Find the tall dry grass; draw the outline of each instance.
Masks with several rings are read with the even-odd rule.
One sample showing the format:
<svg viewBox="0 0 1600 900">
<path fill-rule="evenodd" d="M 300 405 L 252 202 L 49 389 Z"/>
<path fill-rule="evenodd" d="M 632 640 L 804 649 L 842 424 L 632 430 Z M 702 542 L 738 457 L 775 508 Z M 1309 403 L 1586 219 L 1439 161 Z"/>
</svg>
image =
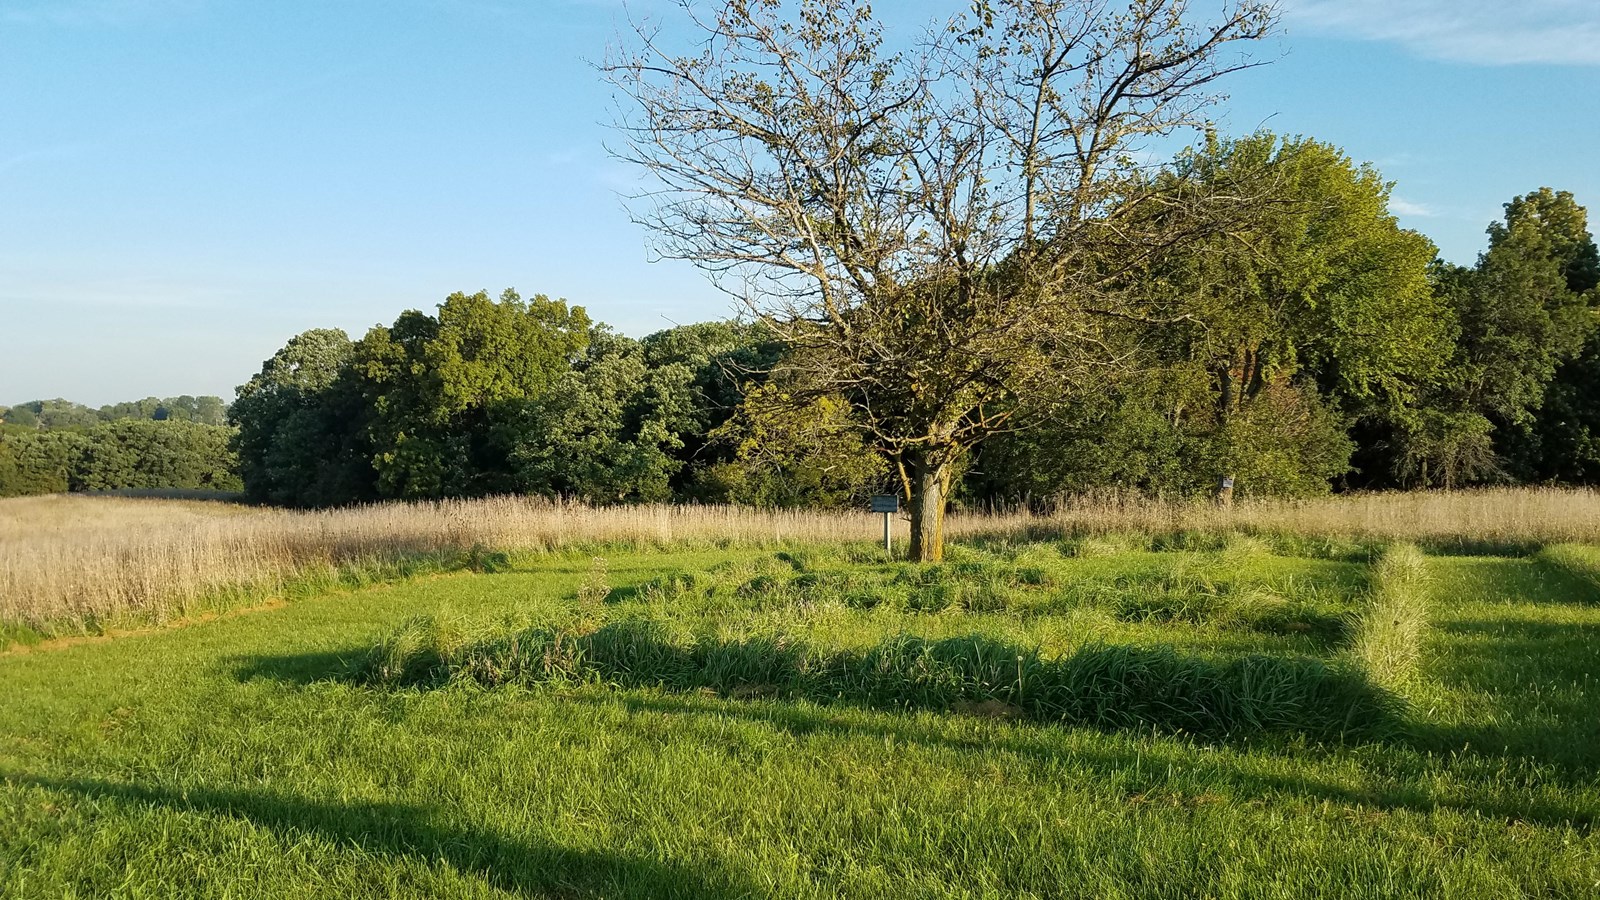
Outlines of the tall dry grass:
<svg viewBox="0 0 1600 900">
<path fill-rule="evenodd" d="M 477 546 L 517 553 L 603 543 L 650 547 L 682 544 L 759 545 L 876 540 L 882 524 L 867 512 L 765 511 L 727 507 L 669 506 L 593 508 L 516 498 L 383 505 L 319 512 L 260 509 L 222 503 L 105 497 L 52 496 L 0 500 L 0 628 L 23 626 L 43 634 L 99 628 L 126 618 L 160 621 L 226 591 L 269 595 L 300 578 L 420 556 L 459 554 Z M 1098 532 L 1240 531 L 1430 541 L 1526 543 L 1600 542 L 1600 494 L 1591 491 L 1491 490 L 1455 493 L 1370 495 L 1297 502 L 1240 503 L 1231 509 L 1136 500 L 1096 499 L 1067 504 L 1051 515 L 952 515 L 946 530 L 955 540 L 984 533 L 1035 538 Z"/>
<path fill-rule="evenodd" d="M 1564 542 L 1600 543 L 1600 491 L 1584 489 L 1495 488 L 1464 491 L 1354 494 L 1297 501 L 1261 501 L 1237 504 L 1229 510 L 1208 504 L 1171 503 L 1141 499 L 1089 498 L 1065 504 L 1049 518 L 1051 525 L 1071 531 L 1096 532 L 1125 530 L 1152 533 L 1182 531 L 1280 533 L 1306 536 L 1407 541 L 1426 544 L 1497 545 L 1539 545 Z"/>
<path fill-rule="evenodd" d="M 418 557 L 448 558 L 478 548 L 515 552 L 536 552 L 587 544 L 621 544 L 642 547 L 699 544 L 822 542 L 871 538 L 875 527 L 870 516 L 808 512 L 774 512 L 726 507 L 639 506 L 601 509 L 516 498 L 383 505 L 315 512 L 263 509 L 218 503 L 56 495 L 0 501 L 0 624 L 21 625 L 43 634 L 100 627 L 124 618 L 162 621 L 226 590 L 270 594 L 309 576 Z"/>
</svg>

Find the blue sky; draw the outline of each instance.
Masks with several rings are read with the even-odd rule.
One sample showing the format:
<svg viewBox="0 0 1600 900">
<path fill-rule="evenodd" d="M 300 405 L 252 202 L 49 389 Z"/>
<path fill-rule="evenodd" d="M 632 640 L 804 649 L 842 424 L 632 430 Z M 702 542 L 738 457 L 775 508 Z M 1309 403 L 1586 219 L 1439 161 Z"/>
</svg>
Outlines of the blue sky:
<svg viewBox="0 0 1600 900">
<path fill-rule="evenodd" d="M 60 395 L 95 405 L 150 395 L 231 394 L 284 340 L 309 327 L 343 327 L 354 335 L 409 308 L 430 308 L 453 290 L 515 288 L 569 298 L 630 335 L 727 314 L 729 303 L 686 263 L 651 263 L 643 230 L 630 223 L 616 195 L 634 176 L 604 155 L 610 93 L 590 68 L 624 23 L 615 0 L 272 0 L 0 0 L 0 403 Z M 1600 213 L 1600 4 L 1590 0 L 1285 0 L 1285 33 L 1262 51 L 1276 62 L 1233 78 L 1218 117 L 1228 134 L 1263 127 L 1335 143 L 1396 181 L 1394 210 L 1404 224 L 1429 234 L 1452 261 L 1471 262 L 1502 202 L 1543 185 L 1570 190 Z M 662 0 L 637 0 L 634 11 L 662 10 Z M 898 0 L 899 12 L 935 7 Z"/>
</svg>

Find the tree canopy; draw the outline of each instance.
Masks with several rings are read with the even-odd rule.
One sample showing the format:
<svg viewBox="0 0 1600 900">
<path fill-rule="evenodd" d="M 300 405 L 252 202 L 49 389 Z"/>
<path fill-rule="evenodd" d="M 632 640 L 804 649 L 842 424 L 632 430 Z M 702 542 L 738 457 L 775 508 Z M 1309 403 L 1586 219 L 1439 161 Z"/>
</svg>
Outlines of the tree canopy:
<svg viewBox="0 0 1600 900">
<path fill-rule="evenodd" d="M 1122 12 L 1079 0 L 992 0 L 928 33 L 915 48 L 890 46 L 869 5 L 843 0 L 684 5 L 696 35 L 692 50 L 665 47 L 647 30 L 603 67 L 631 103 L 622 114 L 618 155 L 654 176 L 660 185 L 636 211 L 667 255 L 693 260 L 718 277 L 743 277 L 743 299 L 789 348 L 787 394 L 800 406 L 828 396 L 844 399 L 863 437 L 893 462 L 912 505 L 912 554 L 933 561 L 942 556 L 942 515 L 959 460 L 984 436 L 1015 425 L 1026 398 L 1114 358 L 1105 354 L 1100 317 L 1116 306 L 1114 260 L 1138 260 L 1167 246 L 1172 234 L 1137 231 L 1141 199 L 1129 153 L 1143 139 L 1201 123 L 1213 81 L 1248 63 L 1228 48 L 1266 36 L 1276 19 L 1272 4 L 1234 0 L 1211 22 L 1187 14 L 1183 0 L 1138 0 Z"/>
</svg>

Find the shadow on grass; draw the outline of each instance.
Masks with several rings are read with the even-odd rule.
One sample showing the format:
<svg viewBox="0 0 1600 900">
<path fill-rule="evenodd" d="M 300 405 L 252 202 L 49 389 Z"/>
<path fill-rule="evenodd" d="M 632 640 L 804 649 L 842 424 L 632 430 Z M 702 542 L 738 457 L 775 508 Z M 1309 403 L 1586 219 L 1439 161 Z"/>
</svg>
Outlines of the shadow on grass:
<svg viewBox="0 0 1600 900">
<path fill-rule="evenodd" d="M 1523 603 L 1533 606 L 1600 605 L 1600 587 L 1569 570 L 1541 559 L 1480 558 L 1455 560 L 1434 592 L 1436 601 L 1454 605 L 1464 602 L 1482 602 L 1500 604 L 1508 602 Z M 1443 610 L 1447 616 L 1453 611 L 1451 606 Z"/>
<path fill-rule="evenodd" d="M 1249 655 L 1222 662 L 1164 647 L 1093 644 L 1059 660 L 1044 658 L 1036 651 L 977 635 L 933 641 L 903 634 L 863 649 L 820 649 L 778 635 L 733 641 L 704 636 L 684 643 L 671 639 L 659 624 L 646 621 L 620 621 L 585 635 L 535 628 L 454 646 L 432 620 L 418 620 L 353 665 L 343 653 L 243 659 L 235 674 L 242 680 L 265 677 L 298 684 L 331 679 L 383 686 L 433 688 L 464 680 L 485 686 L 602 683 L 624 687 L 652 687 L 683 693 L 710 691 L 738 698 L 775 697 L 894 710 L 945 710 L 981 707 L 998 716 L 1111 730 L 1141 729 L 1220 740 L 1260 733 L 1290 733 L 1321 741 L 1372 740 L 1394 732 L 1403 717 L 1401 701 L 1356 670 L 1303 657 Z"/>
<path fill-rule="evenodd" d="M 1539 558 L 1535 563 L 1545 583 L 1545 590 L 1527 597 L 1530 602 L 1563 603 L 1593 606 L 1600 605 L 1600 586 L 1590 579 L 1568 569 Z"/>
<path fill-rule="evenodd" d="M 264 679 L 300 686 L 305 686 L 320 682 L 347 680 L 357 676 L 369 651 L 363 647 L 353 647 L 346 650 L 276 656 L 249 656 L 232 658 L 234 678 L 242 682 Z"/>
<path fill-rule="evenodd" d="M 1518 821 L 1548 826 L 1590 828 L 1600 817 L 1600 812 L 1576 799 L 1568 804 L 1537 799 L 1510 800 L 1499 794 L 1488 798 L 1436 799 L 1420 786 L 1405 784 L 1379 786 L 1364 778 L 1358 787 L 1310 774 L 1277 774 L 1271 761 L 1279 758 L 1270 745 L 1251 751 L 1265 754 L 1266 765 L 1252 766 L 1240 756 L 1202 752 L 1180 743 L 1146 744 L 1130 749 L 1062 747 L 1058 733 L 1036 728 L 987 729 L 969 737 L 902 718 L 874 716 L 869 719 L 826 709 L 771 702 L 739 703 L 716 697 L 622 695 L 573 695 L 568 702 L 621 705 L 631 712 L 693 718 L 730 718 L 770 727 L 798 737 L 829 735 L 881 744 L 886 740 L 990 758 L 996 753 L 1008 753 L 1053 767 L 1069 761 L 1107 785 L 1121 783 L 1130 794 L 1165 796 L 1182 806 L 1185 781 L 1195 794 L 1211 794 L 1220 782 L 1236 790 L 1241 799 L 1289 796 L 1389 811 L 1408 810 L 1423 813 L 1453 810 L 1505 821 Z M 1312 756 L 1304 747 L 1296 747 L 1296 756 Z"/>
<path fill-rule="evenodd" d="M 1450 557 L 1475 557 L 1508 559 L 1528 557 L 1536 553 L 1544 546 L 1544 542 L 1531 540 L 1488 539 L 1465 536 L 1450 537 L 1423 537 L 1412 542 L 1429 556 Z"/>
<path fill-rule="evenodd" d="M 202 815 L 234 817 L 287 836 L 317 834 L 339 845 L 354 845 L 370 853 L 443 863 L 458 871 L 475 875 L 499 890 L 531 896 L 594 897 L 638 896 L 700 898 L 742 898 L 763 896 L 756 886 L 726 870 L 691 867 L 657 859 L 602 850 L 576 849 L 538 840 L 516 839 L 451 821 L 436 808 L 387 803 L 335 803 L 260 791 L 133 784 L 83 778 L 59 778 L 0 772 L 0 782 L 46 789 L 96 800 L 108 800 Z"/>
<path fill-rule="evenodd" d="M 1485 755 L 1527 759 L 1556 768 L 1579 783 L 1590 783 L 1600 772 L 1600 644 L 1600 624 L 1538 621 L 1509 610 L 1500 617 L 1443 622 L 1434 629 L 1449 651 L 1430 665 L 1429 676 L 1452 690 L 1471 692 L 1478 700 L 1468 722 L 1419 727 L 1418 741 L 1430 748 L 1445 753 L 1466 748 Z"/>
</svg>

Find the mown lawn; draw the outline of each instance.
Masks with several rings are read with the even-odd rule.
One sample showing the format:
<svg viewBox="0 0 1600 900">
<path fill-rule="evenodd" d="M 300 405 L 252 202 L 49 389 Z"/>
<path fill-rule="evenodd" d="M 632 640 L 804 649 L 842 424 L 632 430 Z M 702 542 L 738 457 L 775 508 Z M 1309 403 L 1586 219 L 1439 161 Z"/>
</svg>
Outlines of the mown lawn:
<svg viewBox="0 0 1600 900">
<path fill-rule="evenodd" d="M 602 572 L 588 557 L 543 557 L 498 574 L 446 576 L 303 601 L 180 629 L 0 657 L 0 893 L 6 896 L 1183 897 L 1600 897 L 1600 597 L 1584 570 L 1551 558 L 1429 557 L 1431 621 L 1418 674 L 1395 689 L 1405 704 L 1385 727 L 1337 741 L 1312 741 L 1276 693 L 1258 699 L 1279 724 L 1195 738 L 1153 704 L 1118 728 L 1080 726 L 1035 701 L 1032 678 L 1080 652 L 1119 648 L 1218 673 L 1249 659 L 1296 660 L 1297 672 L 1343 671 L 1348 625 L 1366 601 L 1374 568 L 1360 547 L 1266 548 L 1247 541 L 1228 547 L 966 547 L 938 572 L 885 562 L 866 550 L 608 555 Z M 963 685 L 917 681 L 873 652 L 913 637 L 936 663 L 946 647 L 1021 648 L 1031 667 L 993 703 L 942 703 Z M 765 645 L 800 654 L 792 669 L 742 673 Z M 547 654 L 553 635 L 577 651 Z"/>
</svg>

